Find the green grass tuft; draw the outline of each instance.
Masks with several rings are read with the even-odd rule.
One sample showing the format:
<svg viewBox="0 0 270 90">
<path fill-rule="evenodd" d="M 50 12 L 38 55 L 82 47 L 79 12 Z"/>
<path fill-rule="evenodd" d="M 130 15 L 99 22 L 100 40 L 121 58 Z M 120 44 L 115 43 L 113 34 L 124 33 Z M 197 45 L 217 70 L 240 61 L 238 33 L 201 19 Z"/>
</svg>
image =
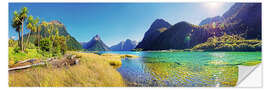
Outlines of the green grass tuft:
<svg viewBox="0 0 270 90">
<path fill-rule="evenodd" d="M 262 62 L 260 61 L 248 61 L 250 62 L 245 62 L 240 64 L 240 65 L 249 66 L 253 66 L 258 64 Z"/>
</svg>

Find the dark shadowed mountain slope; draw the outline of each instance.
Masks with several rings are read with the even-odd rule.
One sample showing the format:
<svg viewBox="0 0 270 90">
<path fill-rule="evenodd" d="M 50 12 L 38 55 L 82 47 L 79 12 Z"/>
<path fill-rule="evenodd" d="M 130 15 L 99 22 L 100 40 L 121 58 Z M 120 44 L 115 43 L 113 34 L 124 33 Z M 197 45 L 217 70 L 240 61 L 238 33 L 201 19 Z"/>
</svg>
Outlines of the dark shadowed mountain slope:
<svg viewBox="0 0 270 90">
<path fill-rule="evenodd" d="M 210 19 L 208 18 L 204 20 L 202 20 L 201 24 L 203 25 L 210 24 L 214 24 L 217 26 L 223 26 L 222 32 L 223 31 L 230 35 L 240 35 L 246 39 L 257 39 L 261 40 L 261 19 L 262 21 L 261 12 L 261 3 L 236 3 L 227 11 L 222 15 L 224 16 L 217 16 L 222 20 L 217 20 L 212 18 Z"/>
<path fill-rule="evenodd" d="M 187 35 L 188 37 L 191 31 L 192 31 L 192 27 L 189 23 L 185 22 L 180 22 L 174 25 L 166 31 L 161 34 L 155 41 L 152 46 L 154 50 L 158 50 L 171 49 L 183 49 L 187 47 L 187 43 L 189 42 L 185 42 L 185 39 L 188 39 Z"/>
<path fill-rule="evenodd" d="M 201 42 L 205 40 L 194 42 L 194 39 L 196 39 L 191 37 L 191 36 L 195 31 L 199 31 L 202 29 L 198 27 L 196 27 L 188 22 L 182 21 L 184 22 L 180 22 L 174 25 L 166 31 L 161 34 L 160 35 L 154 42 L 151 49 L 147 49 L 150 50 L 159 50 L 176 49 L 181 49 L 190 48 L 194 45 L 199 43 L 203 43 Z M 199 37 L 199 39 L 203 39 L 205 38 Z M 207 34 L 209 33 L 204 33 Z"/>
<path fill-rule="evenodd" d="M 261 40 L 261 35 L 262 27 L 261 23 L 262 23 L 261 7 L 261 3 L 236 3 L 236 4 L 232 6 L 230 10 L 223 14 L 223 17 L 226 18 L 226 22 L 224 23 L 235 23 L 234 25 L 226 29 L 226 31 L 230 32 L 230 34 L 243 34 L 242 36 L 246 38 L 247 39 L 257 39 Z M 237 30 L 237 32 L 233 32 L 236 30 Z"/>
<path fill-rule="evenodd" d="M 144 37 L 142 41 L 138 44 L 136 48 L 142 48 L 146 49 L 151 48 L 152 44 L 157 37 L 163 32 L 164 32 L 169 28 L 172 26 L 166 21 L 162 19 L 158 19 L 154 21 L 148 30 L 144 35 Z"/>
</svg>

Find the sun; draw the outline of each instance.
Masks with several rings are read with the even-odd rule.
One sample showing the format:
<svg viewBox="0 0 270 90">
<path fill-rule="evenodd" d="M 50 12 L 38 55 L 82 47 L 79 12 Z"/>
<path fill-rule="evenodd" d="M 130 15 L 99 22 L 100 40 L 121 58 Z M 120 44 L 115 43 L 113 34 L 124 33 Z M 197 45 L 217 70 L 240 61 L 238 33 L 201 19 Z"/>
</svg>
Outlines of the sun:
<svg viewBox="0 0 270 90">
<path fill-rule="evenodd" d="M 209 2 L 205 3 L 202 3 L 202 7 L 203 5 L 202 10 L 205 10 L 203 11 L 208 12 L 206 13 L 210 16 L 215 16 L 219 13 L 216 12 L 219 12 L 222 8 L 224 4 L 225 3 L 219 2 Z"/>
<path fill-rule="evenodd" d="M 204 7 L 209 8 L 207 9 L 215 10 L 219 8 L 224 4 L 220 2 L 207 2 L 209 3 L 204 3 Z"/>
<path fill-rule="evenodd" d="M 207 3 L 207 7 L 208 6 L 212 8 L 215 8 L 219 6 L 219 3 L 215 3 L 211 2 L 213 3 Z"/>
</svg>

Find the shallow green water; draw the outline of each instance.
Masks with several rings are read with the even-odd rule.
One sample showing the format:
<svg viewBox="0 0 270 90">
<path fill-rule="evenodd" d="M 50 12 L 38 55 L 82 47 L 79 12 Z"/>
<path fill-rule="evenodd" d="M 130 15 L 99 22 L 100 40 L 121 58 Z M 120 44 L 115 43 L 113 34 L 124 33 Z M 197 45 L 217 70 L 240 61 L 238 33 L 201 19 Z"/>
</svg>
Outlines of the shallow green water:
<svg viewBox="0 0 270 90">
<path fill-rule="evenodd" d="M 261 61 L 261 52 L 142 52 L 120 51 L 109 51 L 105 52 L 99 52 L 102 53 L 110 53 L 127 54 L 131 54 L 140 56 L 140 58 L 132 59 L 127 58 L 122 60 L 122 66 L 117 69 L 121 74 L 123 78 L 133 85 L 140 86 L 169 86 L 192 87 L 228 87 L 235 86 L 237 82 L 238 76 L 238 65 L 245 62 L 257 61 Z"/>
</svg>

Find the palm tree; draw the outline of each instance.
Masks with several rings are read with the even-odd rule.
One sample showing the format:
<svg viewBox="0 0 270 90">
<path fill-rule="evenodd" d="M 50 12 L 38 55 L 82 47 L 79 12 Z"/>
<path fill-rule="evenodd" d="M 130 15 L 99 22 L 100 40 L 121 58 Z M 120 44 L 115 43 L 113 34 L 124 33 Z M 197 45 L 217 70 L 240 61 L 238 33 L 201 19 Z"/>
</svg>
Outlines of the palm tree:
<svg viewBox="0 0 270 90">
<path fill-rule="evenodd" d="M 35 19 L 38 21 L 37 29 L 38 35 L 37 42 L 38 40 L 38 49 L 40 45 L 40 43 L 39 45 L 40 41 L 40 32 L 42 24 L 42 23 L 39 22 L 39 18 Z"/>
<path fill-rule="evenodd" d="M 29 16 L 28 21 L 27 19 L 28 23 L 27 21 L 27 27 L 30 31 L 27 38 L 27 42 L 25 43 L 29 44 L 29 39 L 30 35 L 32 32 L 36 32 L 38 27 L 37 25 L 39 21 L 38 17 L 37 19 L 32 18 L 34 17 L 33 16 Z"/>
<path fill-rule="evenodd" d="M 49 36 L 50 37 L 52 33 L 53 33 L 55 28 L 53 24 L 50 24 L 48 29 L 47 29 Z"/>
<path fill-rule="evenodd" d="M 15 29 L 16 27 L 16 31 L 20 30 L 18 29 L 21 28 L 21 31 L 18 32 L 21 32 L 21 35 L 18 36 L 22 37 L 20 39 L 20 46 L 22 51 L 24 51 L 23 42 L 23 29 L 25 18 L 26 20 L 28 16 L 27 15 L 29 11 L 28 10 L 26 7 L 23 7 L 18 15 L 17 11 L 14 11 L 13 22 L 12 21 L 13 25 L 12 25 Z"/>
<path fill-rule="evenodd" d="M 17 19 L 19 16 L 17 12 L 18 11 L 14 11 L 14 14 L 12 22 L 12 27 L 15 28 L 16 32 L 18 33 L 18 37 L 19 41 L 18 40 L 18 45 L 21 46 L 20 43 L 21 38 L 20 34 L 21 22 L 20 23 Z"/>
<path fill-rule="evenodd" d="M 53 44 L 51 45 L 54 45 L 55 38 L 58 38 L 59 34 L 58 28 L 55 28 L 54 32 L 55 30 L 55 34 L 53 36 L 52 34 L 53 43 L 52 41 Z"/>
<path fill-rule="evenodd" d="M 45 37 L 46 37 L 45 30 L 46 28 L 47 30 L 48 23 L 46 21 L 42 21 L 40 25 L 40 29 L 41 29 L 42 26 L 43 28 Z M 40 33 L 40 32 L 39 30 L 39 35 Z"/>
</svg>

